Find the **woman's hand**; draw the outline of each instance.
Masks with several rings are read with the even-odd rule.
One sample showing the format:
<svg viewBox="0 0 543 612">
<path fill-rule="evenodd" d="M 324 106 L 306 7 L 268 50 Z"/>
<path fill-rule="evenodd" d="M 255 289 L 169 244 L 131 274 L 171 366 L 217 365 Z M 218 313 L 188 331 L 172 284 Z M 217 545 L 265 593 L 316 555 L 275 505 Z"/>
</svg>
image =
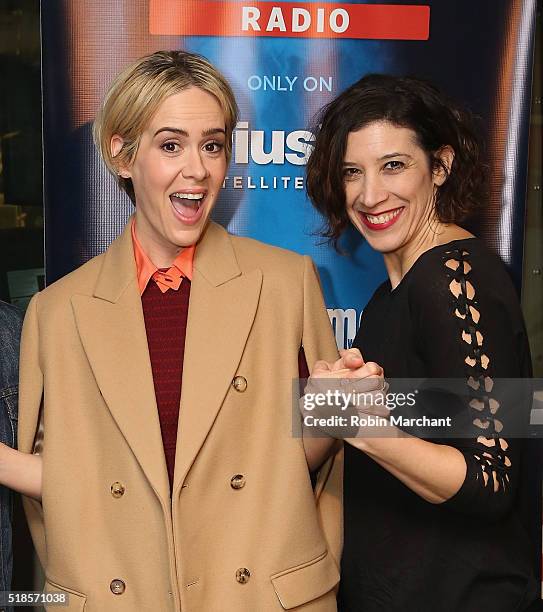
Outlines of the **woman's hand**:
<svg viewBox="0 0 543 612">
<path fill-rule="evenodd" d="M 32 454 L 24 453 L 14 449 L 0 442 L 0 484 L 12 489 L 26 496 L 33 497 L 34 499 L 41 500 L 42 488 L 42 460 L 41 456 Z"/>
<path fill-rule="evenodd" d="M 318 404 L 320 416 L 333 416 L 338 410 L 352 414 L 381 416 L 387 418 L 390 412 L 386 407 L 386 396 L 388 385 L 385 380 L 383 368 L 373 361 L 365 363 L 358 348 L 340 351 L 341 358 L 333 363 L 322 361 L 317 362 L 312 371 L 304 393 L 304 397 L 315 398 L 319 396 L 320 400 Z M 305 415 L 309 402 L 305 401 L 301 409 Z M 311 411 L 316 407 L 314 402 Z M 340 435 L 335 437 L 345 437 Z"/>
<path fill-rule="evenodd" d="M 379 365 L 372 362 L 365 363 L 359 349 L 355 348 L 340 350 L 340 359 L 332 363 L 324 361 L 316 361 L 309 378 L 362 378 L 383 372 Z"/>
<path fill-rule="evenodd" d="M 357 417 L 370 414 L 387 417 L 388 411 L 383 400 L 387 388 L 382 367 L 373 362 L 365 363 L 359 349 L 340 350 L 340 359 L 334 362 L 319 361 L 315 363 L 303 395 L 299 403 L 303 424 L 303 433 L 304 447 L 309 467 L 313 470 L 320 466 L 333 450 L 335 440 L 359 435 L 361 429 L 357 422 Z"/>
</svg>

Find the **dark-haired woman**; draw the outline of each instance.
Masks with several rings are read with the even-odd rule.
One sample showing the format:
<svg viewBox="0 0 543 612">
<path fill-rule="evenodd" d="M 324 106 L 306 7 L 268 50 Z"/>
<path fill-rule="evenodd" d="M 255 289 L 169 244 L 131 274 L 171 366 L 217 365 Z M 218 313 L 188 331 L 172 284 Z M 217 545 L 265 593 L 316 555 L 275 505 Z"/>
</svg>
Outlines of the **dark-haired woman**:
<svg viewBox="0 0 543 612">
<path fill-rule="evenodd" d="M 530 459 L 521 440 L 499 436 L 504 421 L 520 406 L 502 400 L 493 384 L 498 377 L 530 377 L 531 369 L 527 337 L 515 291 L 500 259 L 460 225 L 484 203 L 484 172 L 479 143 L 468 116 L 453 106 L 433 87 L 416 79 L 374 75 L 361 79 L 326 107 L 320 115 L 315 148 L 308 165 L 308 190 L 314 204 L 327 220 L 327 237 L 336 242 L 350 221 L 372 247 L 383 254 L 389 279 L 378 288 L 366 308 L 354 343 L 366 361 L 378 362 L 387 378 L 463 378 L 475 417 L 469 420 L 471 432 L 465 439 L 425 440 L 411 435 L 384 438 L 358 437 L 345 445 L 344 498 L 344 544 L 339 605 L 342 612 L 507 612 L 539 609 L 540 582 L 536 578 L 535 559 L 542 540 L 533 523 L 541 493 L 527 485 L 526 466 Z M 450 404 L 431 405 L 432 412 L 446 417 Z M 536 460 L 529 466 L 538 481 Z"/>
</svg>

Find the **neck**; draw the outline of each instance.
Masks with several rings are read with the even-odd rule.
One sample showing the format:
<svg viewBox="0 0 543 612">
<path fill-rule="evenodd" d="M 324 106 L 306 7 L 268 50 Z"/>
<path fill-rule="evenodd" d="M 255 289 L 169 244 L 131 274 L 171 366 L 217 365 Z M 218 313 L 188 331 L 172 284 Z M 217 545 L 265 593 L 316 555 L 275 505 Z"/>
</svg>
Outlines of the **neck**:
<svg viewBox="0 0 543 612">
<path fill-rule="evenodd" d="M 140 221 L 137 212 L 135 218 L 135 230 L 137 239 L 141 247 L 154 266 L 160 269 L 170 268 L 177 256 L 183 249 L 164 240 L 156 236 L 154 232 L 148 231 L 147 224 Z"/>
<path fill-rule="evenodd" d="M 423 253 L 436 246 L 442 245 L 455 240 L 473 237 L 473 234 L 454 224 L 446 224 L 436 221 L 435 224 L 427 224 L 423 231 L 419 232 L 409 243 L 394 252 L 384 253 L 384 262 L 393 289 L 398 286 L 405 275 Z"/>
</svg>

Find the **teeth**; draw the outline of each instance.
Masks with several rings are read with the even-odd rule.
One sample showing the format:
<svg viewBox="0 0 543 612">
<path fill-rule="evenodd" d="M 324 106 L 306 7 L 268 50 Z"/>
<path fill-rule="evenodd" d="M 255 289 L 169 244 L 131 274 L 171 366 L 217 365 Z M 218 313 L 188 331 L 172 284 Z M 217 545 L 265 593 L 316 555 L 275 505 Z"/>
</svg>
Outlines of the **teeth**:
<svg viewBox="0 0 543 612">
<path fill-rule="evenodd" d="M 203 193 L 173 193 L 171 197 L 175 197 L 179 199 L 198 200 L 199 200 L 203 199 L 204 195 Z"/>
<path fill-rule="evenodd" d="M 371 224 L 378 225 L 383 224 L 388 222 L 394 218 L 400 213 L 402 209 L 398 209 L 398 210 L 388 213 L 380 215 L 372 215 L 367 213 L 363 213 L 367 219 Z"/>
</svg>

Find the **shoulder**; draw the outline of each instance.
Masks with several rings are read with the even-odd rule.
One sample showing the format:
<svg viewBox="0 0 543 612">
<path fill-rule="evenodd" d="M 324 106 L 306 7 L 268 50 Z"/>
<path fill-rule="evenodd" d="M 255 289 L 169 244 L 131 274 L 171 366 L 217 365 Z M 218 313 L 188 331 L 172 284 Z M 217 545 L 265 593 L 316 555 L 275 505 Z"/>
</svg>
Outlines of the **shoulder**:
<svg viewBox="0 0 543 612">
<path fill-rule="evenodd" d="M 62 321 L 71 316 L 72 309 L 71 300 L 74 295 L 93 295 L 104 258 L 104 253 L 95 257 L 70 273 L 51 284 L 34 296 L 33 300 L 36 313 L 40 322 L 57 320 Z"/>
<path fill-rule="evenodd" d="M 510 276 L 500 257 L 478 238 L 459 240 L 435 247 L 422 254 L 413 267 L 408 279 L 409 293 L 410 300 L 416 303 L 420 301 L 431 301 L 434 305 L 441 300 L 454 301 L 463 301 L 463 297 L 488 303 L 504 303 L 514 307 L 518 306 L 518 298 Z"/>
<path fill-rule="evenodd" d="M 408 280 L 409 309 L 420 337 L 430 345 L 437 344 L 452 354 L 456 350 L 474 360 L 490 361 L 490 366 L 496 376 L 510 376 L 524 375 L 530 371 L 530 356 L 525 325 L 518 297 L 508 272 L 500 257 L 478 239 L 468 239 L 448 243 L 425 253 L 416 263 Z"/>
<path fill-rule="evenodd" d="M 374 314 L 381 312 L 384 304 L 390 299 L 391 293 L 391 285 L 389 280 L 386 280 L 377 287 L 363 310 L 362 317 L 362 322 L 366 322 L 369 318 L 370 320 Z"/>
<path fill-rule="evenodd" d="M 56 281 L 52 283 L 40 292 L 40 303 L 44 303 L 61 300 L 64 298 L 69 298 L 75 293 L 92 293 L 94 288 L 104 260 L 105 254 L 101 254 L 93 258 L 78 268 Z"/>
<path fill-rule="evenodd" d="M 257 269 L 261 272 L 263 280 L 263 286 L 274 291 L 280 291 L 292 298 L 296 295 L 302 295 L 304 288 L 316 286 L 320 284 L 317 268 L 310 257 L 289 250 L 263 243 L 252 238 L 230 235 L 232 245 L 239 268 L 243 275 Z"/>
<path fill-rule="evenodd" d="M 251 238 L 238 236 L 229 234 L 240 267 L 244 270 L 256 267 L 260 268 L 264 272 L 271 272 L 276 270 L 287 271 L 294 269 L 303 269 L 304 265 L 304 256 L 289 250 L 267 244 Z"/>
<path fill-rule="evenodd" d="M 370 299 L 366 308 L 371 305 L 379 302 L 385 299 L 391 292 L 391 287 L 390 280 L 385 280 L 376 288 Z"/>
<path fill-rule="evenodd" d="M 317 267 L 309 256 L 300 254 L 289 250 L 263 243 L 255 239 L 230 235 L 231 242 L 237 263 L 242 274 L 247 274 L 256 269 L 262 274 L 262 286 L 264 294 L 277 301 L 282 300 L 292 305 L 297 299 L 301 302 L 307 299 L 309 294 L 314 295 L 322 293 Z"/>
</svg>

